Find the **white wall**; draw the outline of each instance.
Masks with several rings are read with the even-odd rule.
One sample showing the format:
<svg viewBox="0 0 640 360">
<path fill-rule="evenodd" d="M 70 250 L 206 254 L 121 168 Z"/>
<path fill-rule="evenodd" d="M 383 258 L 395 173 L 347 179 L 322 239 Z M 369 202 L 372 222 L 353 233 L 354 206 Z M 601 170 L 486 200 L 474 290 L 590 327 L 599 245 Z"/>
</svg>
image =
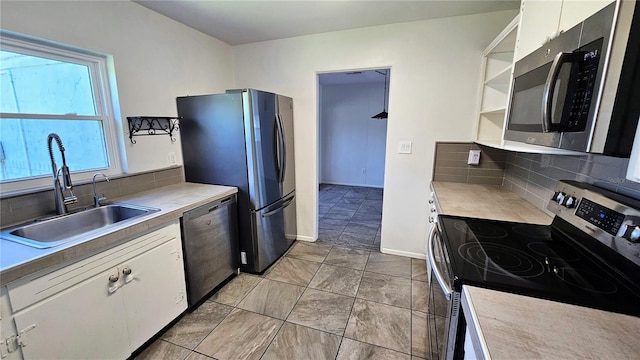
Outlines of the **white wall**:
<svg viewBox="0 0 640 360">
<path fill-rule="evenodd" d="M 379 187 L 383 187 L 387 119 L 372 119 L 371 116 L 381 112 L 383 108 L 384 82 L 378 83 L 326 85 L 321 86 L 323 96 L 320 100 L 320 147 L 321 183 Z"/>
<path fill-rule="evenodd" d="M 293 97 L 294 105 L 296 152 L 296 181 L 298 200 L 298 226 L 300 239 L 314 240 L 317 236 L 318 132 L 318 96 L 317 73 L 358 69 L 392 68 L 393 77 L 390 88 L 384 198 L 381 248 L 386 252 L 423 257 L 425 251 L 427 206 L 435 140 L 452 140 L 469 141 L 473 134 L 477 93 L 480 76 L 481 54 L 483 49 L 515 15 L 514 10 L 492 13 L 365 28 L 236 46 L 236 84 L 240 87 L 253 87 L 279 93 Z M 413 153 L 408 155 L 397 154 L 397 147 L 400 140 L 413 140 Z"/>
<path fill-rule="evenodd" d="M 232 47 L 132 2 L 126 1 L 3 1 L 0 5 L 0 26 L 4 29 L 98 52 L 113 55 L 120 107 L 119 115 L 128 134 L 127 116 L 153 115 L 158 116 L 176 116 L 176 96 L 223 92 L 234 87 L 233 78 L 234 67 Z M 129 173 L 161 168 L 169 166 L 168 154 L 175 151 L 177 160 L 181 162 L 181 147 L 178 133 L 176 142 L 172 144 L 167 135 L 136 137 L 137 144 L 132 145 L 126 135 L 125 146 Z"/>
</svg>

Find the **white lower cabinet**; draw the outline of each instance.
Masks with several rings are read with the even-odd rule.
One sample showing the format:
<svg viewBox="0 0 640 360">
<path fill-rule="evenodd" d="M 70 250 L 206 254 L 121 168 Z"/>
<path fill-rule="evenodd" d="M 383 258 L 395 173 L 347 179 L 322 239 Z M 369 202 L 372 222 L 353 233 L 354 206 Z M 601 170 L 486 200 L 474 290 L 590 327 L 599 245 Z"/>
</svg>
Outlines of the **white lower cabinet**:
<svg viewBox="0 0 640 360">
<path fill-rule="evenodd" d="M 187 306 L 186 298 L 184 268 L 180 241 L 177 239 L 160 246 L 128 261 L 124 266 L 131 270 L 129 281 L 120 291 L 124 302 L 124 311 L 132 350 L 137 349 L 160 330 L 185 310 Z"/>
<path fill-rule="evenodd" d="M 179 223 L 175 222 L 163 228 L 132 240 L 117 247 L 39 277 L 21 280 L 8 286 L 18 338 L 24 359 L 62 358 L 67 359 L 124 359 L 185 310 L 187 306 Z"/>
<path fill-rule="evenodd" d="M 126 321 L 122 311 L 122 297 L 120 293 L 108 294 L 106 289 L 110 272 L 105 272 L 15 315 L 14 319 L 20 336 L 24 359 L 40 359 L 53 358 L 82 359 L 97 358 L 124 359 L 130 355 L 129 338 Z"/>
<path fill-rule="evenodd" d="M 14 360 L 23 358 L 16 338 L 17 332 L 14 323 L 8 296 L 8 292 L 6 286 L 2 286 L 0 289 L 0 358 L 3 360 Z"/>
</svg>

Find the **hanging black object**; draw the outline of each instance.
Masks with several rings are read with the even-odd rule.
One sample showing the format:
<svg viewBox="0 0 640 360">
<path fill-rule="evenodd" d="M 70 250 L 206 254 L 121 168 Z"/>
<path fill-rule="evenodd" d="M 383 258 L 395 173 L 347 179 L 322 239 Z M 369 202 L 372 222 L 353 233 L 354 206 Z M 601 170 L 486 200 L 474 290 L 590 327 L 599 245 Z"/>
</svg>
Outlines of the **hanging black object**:
<svg viewBox="0 0 640 360">
<path fill-rule="evenodd" d="M 383 111 L 373 116 L 372 117 L 372 118 L 379 119 L 386 119 L 388 118 L 388 114 L 386 110 L 387 89 L 387 76 L 389 71 L 388 70 L 384 73 L 383 73 L 379 71 L 375 71 L 377 72 L 384 75 L 385 77 L 385 85 L 384 89 L 385 91 L 383 101 Z"/>
</svg>

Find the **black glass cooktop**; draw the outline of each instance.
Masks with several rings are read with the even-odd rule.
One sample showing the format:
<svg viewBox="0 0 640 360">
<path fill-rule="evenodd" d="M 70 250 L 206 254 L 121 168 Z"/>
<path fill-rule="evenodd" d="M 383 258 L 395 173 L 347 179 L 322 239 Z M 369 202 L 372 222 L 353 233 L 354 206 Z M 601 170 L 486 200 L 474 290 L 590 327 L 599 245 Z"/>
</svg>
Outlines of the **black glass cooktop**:
<svg viewBox="0 0 640 360">
<path fill-rule="evenodd" d="M 615 264 L 625 264 L 628 260 L 607 249 L 597 249 L 610 252 L 604 258 L 577 244 L 584 244 L 594 240 L 587 237 L 581 238 L 570 237 L 560 227 L 562 220 L 554 220 L 554 226 L 537 225 L 458 217 L 444 215 L 438 217 L 438 223 L 450 265 L 450 272 L 458 289 L 464 284 L 483 287 L 611 311 L 640 316 L 640 282 L 632 276 L 627 276 L 623 269 L 617 268 Z"/>
</svg>

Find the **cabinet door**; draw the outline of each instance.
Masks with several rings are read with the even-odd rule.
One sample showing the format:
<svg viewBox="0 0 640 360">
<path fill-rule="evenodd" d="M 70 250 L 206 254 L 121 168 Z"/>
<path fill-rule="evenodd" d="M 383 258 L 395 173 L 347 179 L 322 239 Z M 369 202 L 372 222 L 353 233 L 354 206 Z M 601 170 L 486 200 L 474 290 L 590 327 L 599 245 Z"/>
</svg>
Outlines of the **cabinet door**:
<svg viewBox="0 0 640 360">
<path fill-rule="evenodd" d="M 15 323 L 23 341 L 22 351 L 25 359 L 124 359 L 130 355 L 129 336 L 124 316 L 122 312 L 123 302 L 120 289 L 110 294 L 108 290 L 110 275 L 118 273 L 116 269 L 99 274 L 14 315 Z"/>
<path fill-rule="evenodd" d="M 172 240 L 148 251 L 126 262 L 119 267 L 125 283 L 122 288 L 124 303 L 124 314 L 126 318 L 130 336 L 131 347 L 135 350 L 183 312 L 187 308 L 184 269 L 181 244 L 178 236 Z M 130 280 L 123 272 L 125 268 L 131 269 Z"/>
<path fill-rule="evenodd" d="M 523 0 L 521 5 L 520 22 L 518 32 L 518 36 L 515 59 L 519 60 L 542 46 L 545 42 L 547 37 L 557 31 L 562 7 L 562 0 L 547 0 L 543 1 L 537 0 Z"/>
<path fill-rule="evenodd" d="M 559 26 L 559 30 L 565 31 L 576 25 L 613 2 L 613 0 L 592 0 L 588 1 L 580 0 L 563 0 L 562 9 Z"/>
</svg>

